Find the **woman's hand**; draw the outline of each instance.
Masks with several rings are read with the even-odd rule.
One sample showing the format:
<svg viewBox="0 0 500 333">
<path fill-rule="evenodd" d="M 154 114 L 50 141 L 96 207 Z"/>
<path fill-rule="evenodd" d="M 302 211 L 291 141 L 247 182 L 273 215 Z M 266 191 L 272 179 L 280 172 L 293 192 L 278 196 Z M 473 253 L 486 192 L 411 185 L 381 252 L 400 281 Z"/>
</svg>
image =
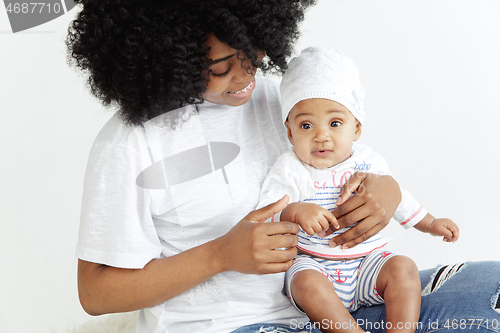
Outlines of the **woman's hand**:
<svg viewBox="0 0 500 333">
<path fill-rule="evenodd" d="M 220 271 L 234 271 L 251 274 L 266 274 L 283 272 L 292 266 L 292 261 L 297 252 L 295 246 L 298 242 L 298 238 L 296 235 L 299 231 L 299 227 L 295 223 L 289 222 L 278 222 L 262 223 L 284 208 L 285 208 L 289 200 L 288 195 L 276 202 L 250 213 L 225 235 L 214 241 L 219 243 L 217 260 L 219 260 L 220 265 Z"/>
<path fill-rule="evenodd" d="M 334 247 L 342 244 L 342 248 L 350 248 L 366 240 L 385 228 L 394 214 L 401 200 L 401 194 L 399 186 L 395 180 L 390 176 L 384 176 L 366 173 L 357 172 L 342 186 L 342 191 L 336 204 L 338 206 L 333 212 L 339 223 L 341 228 L 348 226 L 355 222 L 360 221 L 357 225 L 340 235 L 335 237 L 330 240 L 330 246 Z"/>
</svg>

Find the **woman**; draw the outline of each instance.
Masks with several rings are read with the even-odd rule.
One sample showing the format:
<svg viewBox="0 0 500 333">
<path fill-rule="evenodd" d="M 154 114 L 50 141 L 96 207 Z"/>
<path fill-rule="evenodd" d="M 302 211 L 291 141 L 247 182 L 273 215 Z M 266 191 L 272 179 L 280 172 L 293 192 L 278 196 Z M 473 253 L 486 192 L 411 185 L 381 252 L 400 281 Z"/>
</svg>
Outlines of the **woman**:
<svg viewBox="0 0 500 333">
<path fill-rule="evenodd" d="M 298 34 L 298 24 L 313 0 L 239 1 L 143 1 L 88 1 L 81 1 L 83 10 L 69 28 L 67 45 L 74 64 L 88 73 L 90 89 L 105 105 L 116 104 L 120 109 L 98 135 L 91 152 L 86 178 L 79 240 L 77 250 L 79 295 L 84 310 L 93 315 L 142 309 L 138 325 L 139 332 L 253 332 L 286 326 L 292 331 L 311 328 L 306 319 L 292 307 L 282 292 L 284 271 L 288 269 L 295 254 L 297 226 L 289 222 L 261 223 L 286 205 L 285 199 L 255 212 L 261 183 L 277 157 L 286 149 L 286 134 L 280 120 L 280 104 L 276 85 L 255 75 L 257 68 L 264 72 L 283 72 Z M 483 281 L 472 299 L 479 304 L 469 312 L 468 303 L 455 301 L 466 296 L 454 289 L 471 290 L 475 272 L 489 270 L 498 278 L 500 265 L 482 263 L 443 268 L 428 285 L 430 272 L 422 272 L 422 284 L 429 287 L 429 295 L 422 298 L 422 330 L 440 329 L 454 330 L 452 319 L 488 319 L 472 328 L 491 329 L 498 315 L 493 309 L 497 281 Z M 356 227 L 334 241 L 349 247 L 357 244 L 386 227 L 400 200 L 399 188 L 392 178 L 361 174 L 345 186 L 344 203 L 334 212 L 342 227 L 362 219 Z M 384 307 L 360 309 L 354 316 L 364 328 L 373 332 L 383 331 Z M 360 186 L 359 194 L 347 199 Z"/>
</svg>

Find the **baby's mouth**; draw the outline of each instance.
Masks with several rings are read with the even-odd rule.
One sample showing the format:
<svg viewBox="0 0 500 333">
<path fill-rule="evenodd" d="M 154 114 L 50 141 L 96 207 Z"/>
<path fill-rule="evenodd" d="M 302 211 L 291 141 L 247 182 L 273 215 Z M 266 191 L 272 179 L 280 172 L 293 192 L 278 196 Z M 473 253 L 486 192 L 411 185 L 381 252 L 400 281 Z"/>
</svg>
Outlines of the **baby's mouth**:
<svg viewBox="0 0 500 333">
<path fill-rule="evenodd" d="M 320 149 L 322 150 L 317 150 L 313 152 L 314 155 L 321 156 L 325 156 L 332 152 L 331 150 L 325 149 Z"/>
</svg>

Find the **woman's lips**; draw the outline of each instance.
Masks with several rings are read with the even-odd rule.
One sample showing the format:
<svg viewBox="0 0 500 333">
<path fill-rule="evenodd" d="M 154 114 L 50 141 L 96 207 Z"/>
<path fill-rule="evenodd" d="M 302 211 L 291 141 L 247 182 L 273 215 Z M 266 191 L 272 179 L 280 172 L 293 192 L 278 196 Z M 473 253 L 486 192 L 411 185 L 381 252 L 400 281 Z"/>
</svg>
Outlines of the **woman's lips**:
<svg viewBox="0 0 500 333">
<path fill-rule="evenodd" d="M 232 91 L 228 92 L 232 97 L 241 98 L 245 98 L 251 95 L 255 86 L 255 79 L 254 79 L 245 87 L 241 89 L 236 91 Z"/>
</svg>

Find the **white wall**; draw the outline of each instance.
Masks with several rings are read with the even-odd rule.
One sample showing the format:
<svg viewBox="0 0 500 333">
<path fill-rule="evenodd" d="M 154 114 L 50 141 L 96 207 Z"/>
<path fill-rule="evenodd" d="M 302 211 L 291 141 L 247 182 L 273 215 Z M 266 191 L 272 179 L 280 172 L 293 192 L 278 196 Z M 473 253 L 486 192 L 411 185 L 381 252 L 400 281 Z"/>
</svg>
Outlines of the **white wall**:
<svg viewBox="0 0 500 333">
<path fill-rule="evenodd" d="M 395 223 L 384 233 L 395 238 L 391 245 L 393 249 L 411 256 L 421 269 L 433 267 L 438 264 L 468 260 L 500 260 L 500 251 L 496 246 L 500 230 L 495 207 L 500 203 L 500 179 L 497 169 L 500 164 L 499 134 L 500 46 L 500 2 L 494 0 L 466 1 L 447 0 L 403 1 L 393 0 L 375 1 L 361 0 L 339 1 L 322 1 L 310 11 L 303 27 L 303 37 L 297 49 L 318 44 L 326 44 L 341 50 L 351 57 L 359 67 L 362 82 L 366 91 L 365 107 L 367 118 L 360 141 L 370 145 L 386 157 L 393 173 L 403 187 L 409 190 L 435 216 L 452 218 L 461 228 L 460 239 L 456 244 L 449 244 L 414 230 L 405 231 Z"/>
<path fill-rule="evenodd" d="M 318 5 L 309 12 L 297 50 L 310 45 L 328 44 L 348 54 L 358 65 L 366 92 L 367 119 L 360 142 L 369 144 L 386 157 L 398 181 L 408 189 L 435 215 L 454 219 L 461 228 L 460 240 L 455 244 L 445 244 L 439 240 L 413 230 L 405 231 L 394 222 L 384 233 L 394 238 L 390 247 L 412 257 L 421 269 L 463 260 L 500 260 L 499 251 L 495 248 L 500 230 L 495 207 L 500 203 L 500 181 L 496 168 L 500 165 L 499 148 L 500 101 L 497 96 L 500 85 L 500 20 L 500 2 L 493 0 L 404 0 L 320 0 Z M 0 332 L 67 332 L 70 325 L 90 320 L 78 303 L 76 288 L 76 262 L 74 250 L 77 237 L 82 184 L 87 156 L 95 135 L 110 115 L 88 93 L 80 77 L 66 65 L 63 41 L 67 25 L 75 11 L 24 33 L 11 34 L 4 8 L 0 8 L 0 221 L 2 227 L 0 234 Z"/>
<path fill-rule="evenodd" d="M 10 30 L 4 9 L 0 3 L 0 113 L 0 294 L 0 332 L 39 333 L 51 332 L 66 333 L 71 324 L 88 320 L 78 301 L 76 287 L 76 261 L 74 253 L 77 238 L 82 185 L 88 152 L 95 136 L 108 115 L 88 93 L 82 81 L 75 72 L 66 65 L 64 41 L 65 32 L 72 15 L 67 14 L 55 20 L 25 32 L 13 34 L 5 31 Z"/>
</svg>

